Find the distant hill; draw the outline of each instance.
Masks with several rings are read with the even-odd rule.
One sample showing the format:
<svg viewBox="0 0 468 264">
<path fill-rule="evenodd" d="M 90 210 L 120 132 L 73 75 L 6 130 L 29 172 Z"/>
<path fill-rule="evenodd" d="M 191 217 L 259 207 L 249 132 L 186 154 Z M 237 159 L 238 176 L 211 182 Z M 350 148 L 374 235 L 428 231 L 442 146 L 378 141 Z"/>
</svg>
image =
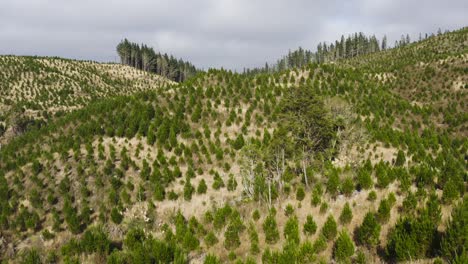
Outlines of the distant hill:
<svg viewBox="0 0 468 264">
<path fill-rule="evenodd" d="M 27 123 L 32 120 L 47 120 L 48 116 L 81 108 L 96 99 L 118 95 L 127 95 L 141 91 L 154 90 L 173 83 L 173 82 L 163 77 L 118 64 L 109 64 L 86 61 L 80 61 L 58 58 L 38 57 L 0 56 L 0 110 L 0 122 L 3 126 L 3 131 L 20 124 L 11 124 L 20 122 Z"/>
</svg>

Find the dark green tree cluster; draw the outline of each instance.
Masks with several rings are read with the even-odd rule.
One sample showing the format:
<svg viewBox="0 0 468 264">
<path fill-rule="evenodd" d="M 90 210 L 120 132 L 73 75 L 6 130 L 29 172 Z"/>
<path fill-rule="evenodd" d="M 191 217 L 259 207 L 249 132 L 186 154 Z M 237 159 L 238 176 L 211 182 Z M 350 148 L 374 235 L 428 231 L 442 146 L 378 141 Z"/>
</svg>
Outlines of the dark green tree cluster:
<svg viewBox="0 0 468 264">
<path fill-rule="evenodd" d="M 361 225 L 356 230 L 356 239 L 359 244 L 366 246 L 370 248 L 376 246 L 377 244 L 378 246 L 381 227 L 374 213 L 370 212 L 368 212 L 365 216 L 363 221 Z"/>
<path fill-rule="evenodd" d="M 437 255 L 439 250 L 439 236 L 437 228 L 441 218 L 440 211 L 440 205 L 434 195 L 434 198 L 428 200 L 426 207 L 422 210 L 418 216 L 407 216 L 399 219 L 396 225 L 388 234 L 388 241 L 386 251 L 389 258 L 400 261 L 416 259 L 433 256 Z"/>
<path fill-rule="evenodd" d="M 181 82 L 195 75 L 199 71 L 190 63 L 180 59 L 178 60 L 174 57 L 166 54 L 156 53 L 154 49 L 144 44 L 140 45 L 136 43 L 131 42 L 125 39 L 119 43 L 116 48 L 122 64 L 128 65 L 144 71 L 153 72 L 178 82 Z"/>
<path fill-rule="evenodd" d="M 441 242 L 441 254 L 448 262 L 453 263 L 466 263 L 468 260 L 468 199 L 466 196 L 462 202 L 455 207 L 452 211 L 451 219 L 449 221 L 445 232 L 442 237 Z"/>
<path fill-rule="evenodd" d="M 117 247 L 109 238 L 109 236 L 103 228 L 98 226 L 90 228 L 84 232 L 83 236 L 79 239 L 71 239 L 61 247 L 60 256 L 65 262 L 69 262 L 78 261 L 80 255 L 85 254 L 94 254 L 98 257 L 97 261 L 111 263 L 186 263 L 186 253 L 180 248 L 169 238 L 165 241 L 158 240 L 147 234 L 141 229 L 130 229 L 124 237 L 122 247 Z"/>
<path fill-rule="evenodd" d="M 342 35 L 340 40 L 337 40 L 329 44 L 326 42 L 322 42 L 317 45 L 317 51 L 313 52 L 299 47 L 297 50 L 291 51 L 272 65 L 266 63 L 264 67 L 249 69 L 244 69 L 242 73 L 250 75 L 262 73 L 279 72 L 289 69 L 296 68 L 301 68 L 311 63 L 321 63 L 339 60 L 339 59 L 350 58 L 377 52 L 390 48 L 387 43 L 387 38 L 385 35 L 380 42 L 374 35 L 370 36 L 366 36 L 363 32 L 359 32 L 350 35 L 346 38 Z M 406 39 L 403 45 L 407 44 Z M 400 42 L 396 45 L 400 46 Z"/>
<path fill-rule="evenodd" d="M 269 248 L 266 249 L 262 256 L 262 263 L 269 264 L 277 264 L 300 263 L 316 263 L 317 261 L 313 245 L 309 241 L 305 241 L 304 243 L 299 244 L 291 243 L 287 243 L 282 249 L 278 250 L 272 250 Z"/>
<path fill-rule="evenodd" d="M 374 35 L 370 36 L 366 36 L 363 32 L 360 32 L 349 35 L 346 39 L 343 35 L 340 40 L 337 40 L 333 43 L 327 44 L 326 42 L 320 43 L 317 45 L 316 61 L 320 63 L 324 62 L 333 61 L 344 58 L 349 58 L 367 54 L 377 52 L 383 49 L 388 48 L 386 43 L 386 39 L 385 35 L 382 41 L 382 45 L 380 45 L 379 41 Z"/>
</svg>

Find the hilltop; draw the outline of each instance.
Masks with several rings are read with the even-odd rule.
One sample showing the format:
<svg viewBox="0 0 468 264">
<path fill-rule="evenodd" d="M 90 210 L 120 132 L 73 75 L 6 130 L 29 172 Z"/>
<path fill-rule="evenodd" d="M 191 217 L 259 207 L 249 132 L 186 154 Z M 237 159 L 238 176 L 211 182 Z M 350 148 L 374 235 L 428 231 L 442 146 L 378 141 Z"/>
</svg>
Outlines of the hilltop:
<svg viewBox="0 0 468 264">
<path fill-rule="evenodd" d="M 0 149 L 0 214 L 1 235 L 0 254 L 6 259 L 25 262 L 134 263 L 168 262 L 181 263 L 284 263 L 349 262 L 366 263 L 439 260 L 462 263 L 467 259 L 468 237 L 466 221 L 468 202 L 465 194 L 467 186 L 467 99 L 468 29 L 463 29 L 396 48 L 328 63 L 313 64 L 280 72 L 251 75 L 239 74 L 224 70 L 210 70 L 175 86 L 157 76 L 123 66 L 51 59 L 24 59 L 47 65 L 79 64 L 92 69 L 76 76 L 104 88 L 88 89 L 79 80 L 68 85 L 73 92 L 65 96 L 42 96 L 38 93 L 22 92 L 27 74 L 20 73 L 2 83 L 11 98 L 21 97 L 32 112 L 69 110 L 40 127 L 33 127 Z M 66 80 L 73 67 L 69 66 L 48 73 Z M 37 81 L 39 87 L 50 92 L 54 85 Z M 15 57 L 3 57 L 4 60 L 22 60 Z M 91 95 L 77 96 L 80 90 Z M 13 105 L 7 100 L 2 100 L 5 106 Z"/>
</svg>

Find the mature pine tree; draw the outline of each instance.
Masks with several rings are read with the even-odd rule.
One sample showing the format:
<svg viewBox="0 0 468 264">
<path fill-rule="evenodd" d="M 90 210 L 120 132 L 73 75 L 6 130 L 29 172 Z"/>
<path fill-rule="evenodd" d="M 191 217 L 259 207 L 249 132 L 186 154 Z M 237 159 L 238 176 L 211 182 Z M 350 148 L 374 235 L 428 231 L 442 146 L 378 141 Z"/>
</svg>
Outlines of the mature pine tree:
<svg viewBox="0 0 468 264">
<path fill-rule="evenodd" d="M 155 51 L 144 44 L 131 43 L 126 38 L 117 45 L 116 50 L 122 64 L 128 65 L 138 69 L 155 73 L 176 81 L 181 82 L 195 75 L 199 71 L 190 63 L 180 59 L 178 61 L 174 56 L 165 54 L 157 53 Z"/>
</svg>

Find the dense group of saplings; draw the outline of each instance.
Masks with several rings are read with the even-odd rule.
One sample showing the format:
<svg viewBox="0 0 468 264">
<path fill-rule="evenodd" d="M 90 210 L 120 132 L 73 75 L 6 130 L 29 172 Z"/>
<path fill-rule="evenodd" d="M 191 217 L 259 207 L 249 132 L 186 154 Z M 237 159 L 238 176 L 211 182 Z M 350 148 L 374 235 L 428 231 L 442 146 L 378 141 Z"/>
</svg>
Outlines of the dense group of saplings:
<svg viewBox="0 0 468 264">
<path fill-rule="evenodd" d="M 422 122 L 408 122 L 417 117 L 404 119 L 405 115 L 395 115 L 395 121 L 402 129 L 406 128 L 421 130 L 432 125 L 433 129 L 437 129 L 451 133 L 456 133 L 464 137 L 463 131 L 466 131 L 467 114 L 467 107 L 463 100 L 466 96 L 466 72 L 468 60 L 466 53 L 466 44 L 468 39 L 466 29 L 430 38 L 420 42 L 406 46 L 395 51 L 392 50 L 343 62 L 352 66 L 362 68 L 377 75 L 390 85 L 390 89 L 406 99 L 407 103 L 412 104 L 414 111 L 419 113 Z"/>
<path fill-rule="evenodd" d="M 46 121 L 55 115 L 59 115 L 80 108 L 97 99 L 112 96 L 130 94 L 140 91 L 152 90 L 172 82 L 161 77 L 136 70 L 130 67 L 113 64 L 104 64 L 88 61 L 79 61 L 56 58 L 32 57 L 0 56 L 0 106 L 1 112 L 0 117 L 3 122 L 0 131 L 0 138 L 7 129 L 12 127 L 18 130 L 24 130 L 20 127 L 27 127 L 27 123 L 33 123 L 38 120 Z"/>
<path fill-rule="evenodd" d="M 367 65 L 387 62 L 410 49 L 423 50 L 427 48 L 422 41 L 420 48 L 408 46 L 363 58 L 362 65 L 357 57 L 347 63 L 312 65 L 298 69 L 267 75 L 245 76 L 222 70 L 212 70 L 180 85 L 97 101 L 61 117 L 42 128 L 32 129 L 0 149 L 0 225 L 5 244 L 15 245 L 13 250 L 2 249 L 2 257 L 28 263 L 63 261 L 67 263 L 92 262 L 124 263 L 169 262 L 182 263 L 197 260 L 207 263 L 289 263 L 328 262 L 332 259 L 341 262 L 409 261 L 428 258 L 455 263 L 466 263 L 468 243 L 467 222 L 468 202 L 465 197 L 467 175 L 465 155 L 467 150 L 466 124 L 449 123 L 438 127 L 439 118 L 432 109 L 414 105 L 402 90 L 402 84 L 414 83 L 418 92 L 423 90 L 416 82 L 421 78 L 421 70 L 408 71 L 408 67 L 416 67 L 420 53 L 407 53 L 404 64 L 393 70 L 394 79 L 380 80 L 374 74 L 385 73 L 369 69 Z M 467 51 L 457 48 L 467 35 L 466 30 L 441 36 L 427 40 L 431 49 L 441 48 L 446 56 L 459 56 Z M 340 166 L 335 161 L 343 144 L 373 154 Z M 443 82 L 444 73 L 463 77 L 463 72 L 433 66 L 434 87 Z M 454 115 L 463 116 L 465 92 L 463 88 L 459 97 L 446 97 L 448 106 L 455 101 Z M 378 144 L 388 149 L 395 149 L 395 155 L 391 161 L 382 160 L 375 149 Z M 348 142 L 362 127 L 367 135 L 365 143 Z M 129 216 L 129 211 L 138 205 L 146 208 L 142 217 Z M 203 197 L 207 198 L 190 214 L 183 210 Z M 42 247 L 28 243 L 24 238 L 34 238 L 49 242 Z M 167 215 L 160 209 L 171 202 L 175 203 L 173 212 Z M 429 65 L 443 56 L 423 60 Z"/>
</svg>

